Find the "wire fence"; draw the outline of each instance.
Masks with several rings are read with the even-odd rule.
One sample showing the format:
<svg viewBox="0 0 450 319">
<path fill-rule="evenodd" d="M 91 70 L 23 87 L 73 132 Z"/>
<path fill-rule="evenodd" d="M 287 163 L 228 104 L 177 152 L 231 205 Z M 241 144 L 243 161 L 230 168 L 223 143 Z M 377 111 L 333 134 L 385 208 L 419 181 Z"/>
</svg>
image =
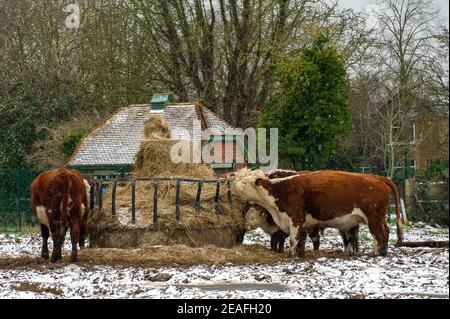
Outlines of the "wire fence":
<svg viewBox="0 0 450 319">
<path fill-rule="evenodd" d="M 30 195 L 29 191 L 31 183 L 40 172 L 39 170 L 28 168 L 8 168 L 0 170 L 0 226 L 4 227 L 8 227 L 21 229 L 24 225 L 33 225 L 36 223 L 34 219 L 31 215 L 30 200 Z"/>
</svg>

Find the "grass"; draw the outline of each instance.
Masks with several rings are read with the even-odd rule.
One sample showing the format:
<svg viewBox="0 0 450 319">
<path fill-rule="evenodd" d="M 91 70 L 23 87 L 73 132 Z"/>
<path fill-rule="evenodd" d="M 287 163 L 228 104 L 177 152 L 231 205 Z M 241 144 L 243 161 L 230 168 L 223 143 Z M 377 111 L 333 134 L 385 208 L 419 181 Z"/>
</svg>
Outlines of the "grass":
<svg viewBox="0 0 450 319">
<path fill-rule="evenodd" d="M 37 225 L 26 225 L 21 227 L 15 226 L 0 226 L 0 233 L 10 234 L 27 235 L 35 234 L 39 234 L 40 230 L 39 226 Z"/>
</svg>

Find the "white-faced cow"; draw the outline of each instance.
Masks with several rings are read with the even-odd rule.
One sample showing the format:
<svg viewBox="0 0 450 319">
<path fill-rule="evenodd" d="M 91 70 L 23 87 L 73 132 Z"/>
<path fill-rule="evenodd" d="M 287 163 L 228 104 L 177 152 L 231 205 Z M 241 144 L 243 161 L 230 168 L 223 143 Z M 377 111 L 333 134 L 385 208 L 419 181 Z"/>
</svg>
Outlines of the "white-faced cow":
<svg viewBox="0 0 450 319">
<path fill-rule="evenodd" d="M 256 229 L 260 227 L 262 229 L 271 236 L 271 251 L 284 252 L 284 244 L 286 239 L 289 235 L 282 231 L 275 223 L 270 213 L 266 209 L 259 205 L 255 204 L 249 204 L 244 207 L 245 212 L 244 216 L 245 228 L 248 231 Z M 356 225 L 347 232 L 339 231 L 344 243 L 344 253 L 349 254 L 359 251 L 358 239 L 359 225 Z M 313 247 L 315 251 L 319 250 L 320 244 L 320 234 L 325 228 L 316 224 L 310 229 L 305 229 L 313 243 Z"/>
<path fill-rule="evenodd" d="M 71 261 L 77 261 L 77 244 L 79 243 L 80 247 L 84 247 L 85 233 L 85 225 L 88 205 L 89 185 L 87 181 L 82 178 L 79 172 L 62 168 L 58 168 L 40 174 L 32 183 L 30 189 L 32 212 L 40 224 L 43 243 L 42 247 L 41 258 L 49 259 L 48 242 L 49 235 L 51 234 L 53 243 L 53 249 L 51 260 L 53 263 L 61 258 L 61 250 L 67 230 L 70 227 L 71 242 L 72 244 Z"/>
<path fill-rule="evenodd" d="M 245 226 L 246 230 L 252 230 L 260 227 L 271 236 L 271 250 L 280 252 L 284 251 L 284 244 L 285 240 L 289 235 L 282 231 L 274 222 L 272 217 L 268 211 L 259 205 L 250 203 L 245 206 L 244 210 Z M 359 226 L 357 225 L 346 232 L 339 231 L 344 243 L 344 253 L 349 254 L 359 251 L 358 240 Z M 313 173 L 310 171 L 297 171 L 280 169 L 276 169 L 263 173 L 270 179 L 283 178 L 298 175 Z M 318 250 L 320 246 L 320 234 L 326 228 L 317 224 L 306 230 L 313 243 L 314 251 Z"/>
<path fill-rule="evenodd" d="M 263 229 L 265 232 L 271 236 L 271 250 L 275 252 L 283 252 L 285 240 L 289 235 L 282 231 L 274 222 L 272 217 L 268 211 L 259 205 L 248 203 L 244 209 L 245 211 L 244 217 L 245 227 L 245 231 L 250 231 L 259 228 Z M 314 250 L 319 250 L 320 240 L 319 227 L 316 227 L 308 232 L 310 237 L 313 242 Z"/>
<path fill-rule="evenodd" d="M 386 217 L 390 201 L 390 191 L 394 192 L 396 208 L 397 224 L 397 239 L 400 244 L 402 240 L 402 224 L 399 209 L 399 197 L 396 185 L 387 178 L 370 174 L 362 174 L 337 171 L 320 171 L 278 179 L 270 180 L 259 170 L 251 171 L 247 169 L 243 169 L 235 174 L 234 185 L 236 195 L 244 200 L 253 202 L 268 210 L 277 226 L 286 233 L 289 233 L 290 243 L 290 255 L 292 256 L 296 253 L 300 256 L 304 255 L 306 230 L 316 225 L 338 229 L 345 234 L 362 222 L 367 224 L 374 240 L 374 255 L 386 255 L 389 235 L 389 229 L 386 221 Z"/>
</svg>

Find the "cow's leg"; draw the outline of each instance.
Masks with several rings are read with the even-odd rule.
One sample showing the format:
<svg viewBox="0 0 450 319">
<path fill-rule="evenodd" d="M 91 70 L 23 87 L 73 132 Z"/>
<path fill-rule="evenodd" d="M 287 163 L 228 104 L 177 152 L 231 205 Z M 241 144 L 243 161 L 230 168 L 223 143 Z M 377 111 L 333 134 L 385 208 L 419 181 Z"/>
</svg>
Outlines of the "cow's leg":
<svg viewBox="0 0 450 319">
<path fill-rule="evenodd" d="M 82 222 L 80 226 L 79 239 L 79 243 L 80 249 L 85 247 L 85 243 L 86 227 L 85 223 Z M 242 235 L 242 240 L 239 242 L 242 243 L 243 237 Z"/>
<path fill-rule="evenodd" d="M 285 241 L 288 236 L 288 235 L 283 232 L 282 233 L 280 237 L 280 239 L 278 243 L 278 252 L 283 253 L 284 251 Z"/>
<path fill-rule="evenodd" d="M 368 226 L 370 231 L 373 238 L 374 246 L 374 255 L 377 256 L 381 255 L 382 256 L 387 256 L 387 250 L 389 235 L 389 229 L 383 214 L 383 219 L 375 219 L 369 220 Z"/>
<path fill-rule="evenodd" d="M 342 238 L 344 246 L 344 254 L 349 255 L 350 255 L 354 252 L 352 243 L 350 239 L 351 235 L 350 234 L 350 230 L 344 229 L 346 230 L 343 230 L 339 229 L 339 232 Z"/>
<path fill-rule="evenodd" d="M 62 259 L 62 257 L 61 252 L 64 246 L 65 239 L 68 227 L 65 227 L 61 226 L 60 229 L 61 233 L 60 238 L 60 244 L 61 250 L 60 248 L 58 259 Z"/>
<path fill-rule="evenodd" d="M 271 235 L 271 251 L 275 251 L 275 253 L 278 249 L 277 248 L 279 240 L 277 233 L 278 232 L 276 232 Z"/>
<path fill-rule="evenodd" d="M 83 203 L 82 205 L 82 215 L 80 225 L 80 237 L 79 242 L 80 248 L 84 248 L 85 246 L 86 232 L 86 226 L 88 214 L 88 211 L 84 205 Z M 237 236 L 236 237 L 236 242 L 238 243 L 242 243 L 244 239 L 245 234 L 245 230 L 241 230 L 243 231 L 239 231 Z"/>
<path fill-rule="evenodd" d="M 307 236 L 307 233 L 304 231 L 303 230 L 300 234 L 299 243 L 298 241 L 297 250 L 297 254 L 299 257 L 303 257 L 305 254 L 305 244 Z"/>
<path fill-rule="evenodd" d="M 317 226 L 312 229 L 312 230 L 309 234 L 309 236 L 313 243 L 314 251 L 315 251 L 319 250 L 320 244 L 320 228 L 321 227 Z"/>
<path fill-rule="evenodd" d="M 271 250 L 274 251 L 279 252 L 283 252 L 284 250 L 284 243 L 287 236 L 283 231 L 279 230 L 280 231 L 277 231 L 271 235 Z"/>
<path fill-rule="evenodd" d="M 307 234 L 303 231 L 302 227 L 298 226 L 299 227 L 291 227 L 290 229 L 290 233 L 289 237 L 290 241 L 290 245 L 289 256 L 292 257 L 296 256 L 303 257 L 305 253 L 305 241 Z"/>
<path fill-rule="evenodd" d="M 79 242 L 80 238 L 79 239 L 80 231 L 80 224 L 79 220 L 77 221 L 75 221 L 71 222 L 70 232 L 71 234 L 72 251 L 71 252 L 71 262 L 76 262 L 77 260 L 77 246 Z"/>
<path fill-rule="evenodd" d="M 359 241 L 358 237 L 359 233 L 359 225 L 354 226 L 356 227 L 352 227 L 349 231 L 349 241 L 352 247 L 354 252 L 359 252 Z"/>
<path fill-rule="evenodd" d="M 41 253 L 41 257 L 45 259 L 49 259 L 48 241 L 49 235 L 49 230 L 47 226 L 43 224 L 40 224 L 41 236 L 43 241 Z"/>
<path fill-rule="evenodd" d="M 53 245 L 53 249 L 51 259 L 52 262 L 56 262 L 58 260 L 62 258 L 62 256 L 61 252 L 63 243 L 65 238 L 67 227 L 66 227 L 60 223 L 59 217 L 54 219 L 50 225 L 52 236 Z"/>
<path fill-rule="evenodd" d="M 50 260 L 52 261 L 50 262 L 55 262 L 61 258 L 61 245 L 62 247 L 61 239 L 61 226 L 59 220 L 56 220 L 52 221 L 50 226 L 52 235 L 53 247 L 52 255 Z"/>
<path fill-rule="evenodd" d="M 299 226 L 295 227 L 291 221 L 290 229 L 289 242 L 290 240 L 289 257 L 293 257 L 295 256 L 297 251 L 297 247 L 299 243 L 300 237 L 301 233 L 300 235 L 301 230 Z"/>
</svg>

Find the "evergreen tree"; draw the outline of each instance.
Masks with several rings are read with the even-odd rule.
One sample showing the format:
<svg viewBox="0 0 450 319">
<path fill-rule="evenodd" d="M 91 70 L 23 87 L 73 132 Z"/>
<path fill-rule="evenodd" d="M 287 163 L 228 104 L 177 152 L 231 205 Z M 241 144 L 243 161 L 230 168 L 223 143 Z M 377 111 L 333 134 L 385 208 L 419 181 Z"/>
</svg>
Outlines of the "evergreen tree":
<svg viewBox="0 0 450 319">
<path fill-rule="evenodd" d="M 327 36 L 321 34 L 310 48 L 302 49 L 298 57 L 284 59 L 274 66 L 274 78 L 277 84 L 268 103 L 263 110 L 260 119 L 260 125 L 267 128 L 274 127 L 279 128 L 279 153 L 282 160 L 287 160 L 293 169 L 316 169 L 323 168 L 338 146 L 338 138 L 351 131 L 351 124 L 348 105 L 346 72 L 343 64 L 335 49 L 328 45 L 329 40 Z"/>
</svg>

